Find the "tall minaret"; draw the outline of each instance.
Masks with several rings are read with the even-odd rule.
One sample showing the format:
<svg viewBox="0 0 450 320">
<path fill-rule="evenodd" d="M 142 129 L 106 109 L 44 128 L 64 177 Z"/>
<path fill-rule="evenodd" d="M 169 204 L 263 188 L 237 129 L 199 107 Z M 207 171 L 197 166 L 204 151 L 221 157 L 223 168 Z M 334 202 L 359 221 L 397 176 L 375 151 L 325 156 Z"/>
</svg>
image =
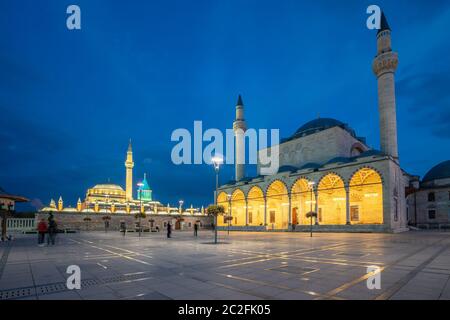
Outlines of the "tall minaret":
<svg viewBox="0 0 450 320">
<path fill-rule="evenodd" d="M 132 179 L 133 173 L 133 169 L 134 165 L 132 151 L 131 139 L 130 139 L 128 148 L 127 153 L 127 155 L 125 163 L 126 171 L 126 200 L 129 201 L 133 199 L 132 193 L 133 185 L 133 177 Z"/>
<path fill-rule="evenodd" d="M 235 180 L 240 181 L 244 177 L 245 161 L 245 137 L 244 135 L 247 128 L 246 123 L 244 117 L 244 106 L 241 95 L 239 95 L 236 107 L 236 118 L 233 123 L 233 127 L 235 138 Z"/>
<path fill-rule="evenodd" d="M 395 159 L 398 159 L 397 128 L 396 111 L 395 86 L 394 74 L 397 68 L 398 62 L 398 57 L 397 53 L 392 51 L 391 44 L 391 31 L 384 13 L 382 13 L 380 27 L 377 34 L 377 55 L 373 62 L 372 68 L 378 80 L 378 97 L 380 124 L 380 139 L 381 151 L 391 156 Z"/>
</svg>

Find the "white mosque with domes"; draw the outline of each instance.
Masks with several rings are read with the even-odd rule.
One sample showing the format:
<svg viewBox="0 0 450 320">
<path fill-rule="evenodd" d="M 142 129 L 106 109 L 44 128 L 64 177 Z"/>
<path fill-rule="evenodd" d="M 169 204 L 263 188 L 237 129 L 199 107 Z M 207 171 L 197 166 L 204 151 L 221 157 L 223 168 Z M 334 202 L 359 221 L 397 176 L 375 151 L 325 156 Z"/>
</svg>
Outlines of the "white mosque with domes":
<svg viewBox="0 0 450 320">
<path fill-rule="evenodd" d="M 84 200 L 78 199 L 76 207 L 64 206 L 63 198 L 60 196 L 58 202 L 51 198 L 49 206 L 43 208 L 40 212 L 91 213 L 128 214 L 135 214 L 140 212 L 144 214 L 175 214 L 184 213 L 189 214 L 204 215 L 205 211 L 204 208 L 194 208 L 191 204 L 190 208 L 183 209 L 182 205 L 176 206 L 164 205 L 159 202 L 154 200 L 152 196 L 152 190 L 148 184 L 146 173 L 141 181 L 137 184 L 136 197 L 133 197 L 133 170 L 134 166 L 132 146 L 130 139 L 127 151 L 125 164 L 126 172 L 126 185 L 125 190 L 119 185 L 110 183 L 102 184 L 98 184 L 87 190 Z"/>
<path fill-rule="evenodd" d="M 380 131 L 380 150 L 370 149 L 365 139 L 357 135 L 351 127 L 339 120 L 328 118 L 318 118 L 303 125 L 290 137 L 281 141 L 279 145 L 279 169 L 277 174 L 268 176 L 259 175 L 260 168 L 258 164 L 258 176 L 246 178 L 243 165 L 235 165 L 235 180 L 220 186 L 216 195 L 217 204 L 224 206 L 226 214 L 218 219 L 218 227 L 234 230 L 264 231 L 268 230 L 287 231 L 307 231 L 311 229 L 319 231 L 364 232 L 400 232 L 408 230 L 410 224 L 437 222 L 439 226 L 449 225 L 450 211 L 450 162 L 440 164 L 438 169 L 432 169 L 422 182 L 402 169 L 398 153 L 395 87 L 394 75 L 398 64 L 398 55 L 391 48 L 391 30 L 383 13 L 377 36 L 377 54 L 371 66 L 378 83 L 378 107 Z M 243 97 L 239 96 L 236 108 L 236 118 L 233 124 L 236 136 L 246 130 Z M 437 208 L 440 199 L 441 209 Z"/>
</svg>

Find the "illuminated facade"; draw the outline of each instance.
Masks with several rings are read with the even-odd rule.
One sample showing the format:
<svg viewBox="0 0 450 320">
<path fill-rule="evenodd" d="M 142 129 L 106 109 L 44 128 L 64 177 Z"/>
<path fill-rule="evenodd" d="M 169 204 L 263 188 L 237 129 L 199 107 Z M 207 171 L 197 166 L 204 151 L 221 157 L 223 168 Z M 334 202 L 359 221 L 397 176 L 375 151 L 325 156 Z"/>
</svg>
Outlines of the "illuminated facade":
<svg viewBox="0 0 450 320">
<path fill-rule="evenodd" d="M 381 27 L 377 35 L 377 55 L 373 62 L 372 68 L 378 82 L 378 104 L 381 150 L 374 150 L 367 145 L 365 138 L 359 137 L 351 127 L 339 120 L 328 118 L 318 118 L 303 125 L 290 137 L 281 141 L 279 145 L 279 169 L 276 175 L 264 176 L 259 174 L 262 165 L 258 164 L 258 175 L 254 177 L 245 177 L 242 166 L 236 168 L 235 180 L 221 186 L 218 191 L 217 202 L 225 207 L 225 215 L 218 220 L 218 226 L 239 230 L 259 230 L 304 231 L 309 230 L 311 223 L 317 231 L 372 232 L 398 232 L 407 230 L 405 188 L 409 186 L 412 177 L 401 169 L 398 156 L 394 75 L 398 62 L 397 54 L 391 50 L 391 31 L 383 14 Z M 240 96 L 236 108 L 236 122 L 246 127 L 243 117 L 244 105 Z M 275 150 L 271 147 L 260 152 Z M 311 219 L 309 212 L 316 213 Z"/>
</svg>

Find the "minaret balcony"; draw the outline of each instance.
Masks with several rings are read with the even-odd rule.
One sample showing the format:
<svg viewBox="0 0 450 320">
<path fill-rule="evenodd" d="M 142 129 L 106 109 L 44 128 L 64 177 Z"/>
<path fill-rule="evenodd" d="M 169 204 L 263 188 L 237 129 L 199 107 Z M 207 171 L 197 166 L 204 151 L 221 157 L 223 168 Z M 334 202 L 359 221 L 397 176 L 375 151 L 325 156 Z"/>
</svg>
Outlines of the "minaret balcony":
<svg viewBox="0 0 450 320">
<path fill-rule="evenodd" d="M 372 69 L 376 76 L 379 77 L 383 74 L 386 73 L 394 73 L 396 70 L 398 66 L 398 54 L 395 52 L 387 52 L 380 55 L 375 58 L 372 65 Z"/>
</svg>

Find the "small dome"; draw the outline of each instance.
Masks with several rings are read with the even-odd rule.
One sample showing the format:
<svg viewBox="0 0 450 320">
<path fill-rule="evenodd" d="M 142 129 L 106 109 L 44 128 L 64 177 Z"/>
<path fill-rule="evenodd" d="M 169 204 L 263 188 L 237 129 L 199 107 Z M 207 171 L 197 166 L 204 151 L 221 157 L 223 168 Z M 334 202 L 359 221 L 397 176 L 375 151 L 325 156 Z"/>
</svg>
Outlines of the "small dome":
<svg viewBox="0 0 450 320">
<path fill-rule="evenodd" d="M 317 169 L 321 167 L 321 165 L 316 163 L 308 163 L 306 164 L 301 167 L 300 166 L 300 170 L 309 169 Z"/>
<path fill-rule="evenodd" d="M 93 189 L 102 189 L 117 190 L 124 191 L 122 187 L 118 185 L 112 184 L 98 184 L 93 187 Z"/>
<path fill-rule="evenodd" d="M 423 179 L 423 182 L 427 182 L 429 181 L 441 179 L 450 178 L 450 160 L 447 160 L 435 166 L 427 172 Z"/>
<path fill-rule="evenodd" d="M 348 163 L 352 161 L 352 159 L 351 158 L 343 157 L 337 157 L 335 158 L 334 158 L 325 163 L 326 164 L 333 164 L 344 163 Z"/>
<path fill-rule="evenodd" d="M 305 136 L 337 126 L 342 128 L 347 131 L 353 136 L 355 137 L 355 132 L 349 127 L 345 124 L 338 120 L 331 118 L 319 118 L 308 122 L 300 127 L 293 135 L 294 138 Z"/>
<path fill-rule="evenodd" d="M 285 165 L 287 166 L 283 166 L 279 167 L 278 172 L 278 173 L 287 172 L 294 172 L 298 170 L 299 168 L 292 166 Z"/>
</svg>

